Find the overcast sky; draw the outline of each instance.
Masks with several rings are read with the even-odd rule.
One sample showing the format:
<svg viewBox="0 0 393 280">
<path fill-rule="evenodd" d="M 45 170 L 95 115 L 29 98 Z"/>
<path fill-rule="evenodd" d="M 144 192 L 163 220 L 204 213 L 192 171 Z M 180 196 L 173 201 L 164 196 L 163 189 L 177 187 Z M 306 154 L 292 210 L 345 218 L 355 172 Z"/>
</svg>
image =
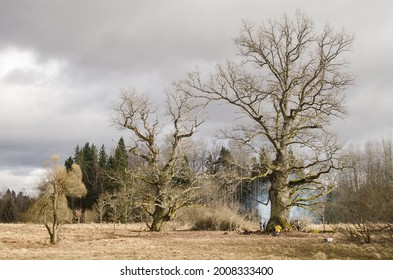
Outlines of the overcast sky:
<svg viewBox="0 0 393 280">
<path fill-rule="evenodd" d="M 345 121 L 337 124 L 336 129 L 342 138 L 349 142 L 360 143 L 387 135 L 393 131 L 393 1 L 341 0 L 320 1 L 312 0 L 200 0 L 196 1 L 178 0 L 82 0 L 0 0 L 0 191 L 7 187 L 28 192 L 35 187 L 43 170 L 43 162 L 56 152 L 63 159 L 72 154 L 76 144 L 82 145 L 88 141 L 97 145 L 105 144 L 108 150 L 114 146 L 121 135 L 128 136 L 110 125 L 111 105 L 116 99 L 120 89 L 132 86 L 141 92 L 148 92 L 158 100 L 163 97 L 165 88 L 173 81 L 184 78 L 186 73 L 197 65 L 205 73 L 212 72 L 214 65 L 236 54 L 232 39 L 238 35 L 242 18 L 259 24 L 269 18 L 279 18 L 285 13 L 292 17 L 298 8 L 312 18 L 317 26 L 322 27 L 327 21 L 338 31 L 344 29 L 355 36 L 353 52 L 350 56 L 352 72 L 357 75 L 356 86 L 347 91 L 347 106 L 349 114 Z M 233 121 L 222 117 L 217 113 L 208 122 L 210 129 Z"/>
</svg>

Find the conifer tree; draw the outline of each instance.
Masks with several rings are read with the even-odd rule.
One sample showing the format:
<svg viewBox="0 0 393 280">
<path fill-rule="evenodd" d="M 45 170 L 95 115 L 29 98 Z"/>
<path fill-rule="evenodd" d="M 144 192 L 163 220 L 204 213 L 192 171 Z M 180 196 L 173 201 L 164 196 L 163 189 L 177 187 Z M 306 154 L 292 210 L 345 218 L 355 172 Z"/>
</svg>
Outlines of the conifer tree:
<svg viewBox="0 0 393 280">
<path fill-rule="evenodd" d="M 118 142 L 118 144 L 115 150 L 114 159 L 114 167 L 119 171 L 123 171 L 127 168 L 128 164 L 128 154 L 125 143 L 123 138 L 121 137 Z"/>
<path fill-rule="evenodd" d="M 74 164 L 74 161 L 72 157 L 70 156 L 65 162 L 65 166 L 68 172 L 69 171 L 70 171 L 72 167 L 72 164 Z"/>
<path fill-rule="evenodd" d="M 102 168 L 106 168 L 108 163 L 108 156 L 106 152 L 105 145 L 102 145 L 98 155 L 98 163 L 101 169 Z"/>
</svg>

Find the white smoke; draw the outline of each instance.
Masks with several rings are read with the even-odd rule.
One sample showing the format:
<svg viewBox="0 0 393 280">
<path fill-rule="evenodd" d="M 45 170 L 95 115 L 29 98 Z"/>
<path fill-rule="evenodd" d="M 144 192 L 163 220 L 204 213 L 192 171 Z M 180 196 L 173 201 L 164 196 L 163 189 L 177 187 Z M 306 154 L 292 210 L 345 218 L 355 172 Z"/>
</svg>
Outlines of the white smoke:
<svg viewBox="0 0 393 280">
<path fill-rule="evenodd" d="M 312 222 L 317 222 L 317 220 L 315 216 L 311 211 L 300 207 L 295 206 L 291 208 L 290 215 L 290 221 L 299 220 L 300 220 L 305 217 L 306 217 L 310 218 Z"/>
<path fill-rule="evenodd" d="M 266 192 L 264 193 L 260 193 L 258 197 L 259 204 L 258 202 L 257 207 L 257 209 L 260 221 L 262 224 L 266 222 L 267 223 L 270 217 L 271 209 L 271 204 L 268 198 L 268 194 Z M 267 203 L 267 205 L 262 204 L 265 203 Z M 259 202 L 264 202 L 262 203 Z"/>
<path fill-rule="evenodd" d="M 261 223 L 268 222 L 270 218 L 271 208 L 271 204 L 269 200 L 268 202 L 268 194 L 266 193 L 260 193 L 258 197 L 259 202 L 267 203 L 267 205 L 260 203 L 257 204 L 257 209 L 259 217 Z M 312 218 L 310 219 L 314 222 L 318 222 L 315 216 L 311 211 L 300 207 L 295 206 L 291 208 L 289 217 L 290 221 L 299 220 L 300 220 L 305 217 Z"/>
</svg>

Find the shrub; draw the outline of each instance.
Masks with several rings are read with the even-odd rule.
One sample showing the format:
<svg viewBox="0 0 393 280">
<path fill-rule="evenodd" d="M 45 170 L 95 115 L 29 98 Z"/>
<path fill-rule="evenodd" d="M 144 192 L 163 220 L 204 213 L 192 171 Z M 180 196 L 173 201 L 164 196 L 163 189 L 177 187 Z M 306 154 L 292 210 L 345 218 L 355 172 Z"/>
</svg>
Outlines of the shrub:
<svg viewBox="0 0 393 280">
<path fill-rule="evenodd" d="M 372 237 L 373 233 L 375 230 L 374 226 L 370 223 L 366 222 L 361 222 L 363 223 L 358 222 L 360 223 L 340 224 L 336 225 L 334 228 L 339 232 L 345 236 L 349 241 L 361 244 L 370 243 L 372 242 Z"/>
<path fill-rule="evenodd" d="M 211 207 L 197 208 L 195 209 L 193 217 L 191 217 L 192 229 L 195 230 L 225 231 L 231 231 L 238 230 L 244 228 L 246 223 L 244 218 L 237 213 L 237 210 L 229 208 L 228 206 L 220 206 L 216 207 Z"/>
<path fill-rule="evenodd" d="M 300 231 L 306 231 L 313 223 L 313 219 L 311 217 L 307 216 L 304 216 L 299 219 L 300 223 Z"/>
<path fill-rule="evenodd" d="M 86 223 L 94 223 L 99 222 L 99 215 L 97 211 L 96 210 L 86 209 L 83 214 L 83 222 Z"/>
<path fill-rule="evenodd" d="M 298 219 L 291 222 L 292 228 L 296 230 L 303 231 L 304 231 L 308 230 L 313 221 L 311 217 L 307 216 L 303 216 Z"/>
</svg>

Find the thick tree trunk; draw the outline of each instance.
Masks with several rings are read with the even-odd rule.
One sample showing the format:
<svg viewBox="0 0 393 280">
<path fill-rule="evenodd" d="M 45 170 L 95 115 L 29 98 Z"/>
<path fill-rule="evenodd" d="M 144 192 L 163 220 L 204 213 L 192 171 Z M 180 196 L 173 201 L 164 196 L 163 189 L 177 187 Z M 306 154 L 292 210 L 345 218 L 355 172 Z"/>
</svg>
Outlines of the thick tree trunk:
<svg viewBox="0 0 393 280">
<path fill-rule="evenodd" d="M 150 228 L 151 231 L 161 231 L 162 226 L 165 221 L 167 220 L 165 208 L 159 207 L 161 206 L 156 205 L 155 208 L 154 212 L 152 216 L 153 220 L 151 225 Z"/>
<path fill-rule="evenodd" d="M 278 190 L 271 188 L 269 192 L 270 199 L 271 205 L 271 212 L 269 221 L 267 225 L 267 232 L 271 232 L 275 231 L 274 226 L 279 225 L 284 230 L 290 230 L 291 226 L 289 220 L 290 209 L 288 206 L 290 202 L 289 190 L 284 188 Z"/>
<path fill-rule="evenodd" d="M 168 222 L 172 220 L 175 216 L 175 212 L 173 207 L 170 207 L 164 208 L 157 205 L 156 204 L 155 209 L 155 210 L 152 216 L 153 218 L 152 225 L 151 223 L 150 230 L 153 231 L 159 231 L 161 230 L 163 225 Z"/>
<path fill-rule="evenodd" d="M 291 230 L 291 226 L 289 221 L 290 207 L 291 200 L 290 193 L 290 189 L 288 188 L 288 184 L 289 176 L 287 172 L 276 171 L 272 176 L 271 185 L 269 192 L 269 196 L 271 204 L 271 209 L 270 218 L 267 225 L 267 232 L 273 232 L 275 231 L 274 227 L 278 225 L 281 226 L 282 230 Z"/>
</svg>

